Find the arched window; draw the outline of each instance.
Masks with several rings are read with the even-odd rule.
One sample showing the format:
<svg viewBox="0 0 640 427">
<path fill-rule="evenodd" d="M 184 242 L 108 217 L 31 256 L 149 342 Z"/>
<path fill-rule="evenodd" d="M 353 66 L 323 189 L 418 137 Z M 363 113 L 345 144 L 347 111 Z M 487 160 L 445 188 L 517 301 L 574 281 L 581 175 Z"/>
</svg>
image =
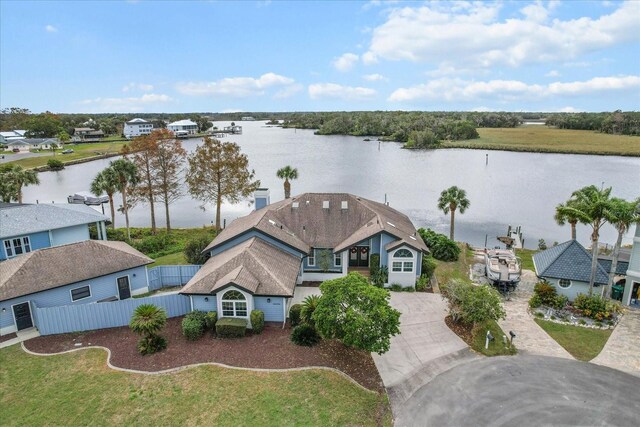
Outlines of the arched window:
<svg viewBox="0 0 640 427">
<path fill-rule="evenodd" d="M 400 249 L 395 252 L 394 257 L 399 258 L 412 258 L 413 256 L 413 254 L 407 249 Z"/>
<path fill-rule="evenodd" d="M 394 260 L 392 262 L 392 272 L 414 273 L 413 253 L 409 250 L 403 248 L 396 251 L 393 256 Z M 406 258 L 411 258 L 411 260 L 406 260 Z"/>
<path fill-rule="evenodd" d="M 245 296 L 240 292 L 236 290 L 228 290 L 222 297 L 222 313 L 223 317 L 247 317 L 247 304 Z"/>
<path fill-rule="evenodd" d="M 564 289 L 566 289 L 570 287 L 571 285 L 571 281 L 567 279 L 560 279 L 559 282 L 559 286 Z"/>
</svg>

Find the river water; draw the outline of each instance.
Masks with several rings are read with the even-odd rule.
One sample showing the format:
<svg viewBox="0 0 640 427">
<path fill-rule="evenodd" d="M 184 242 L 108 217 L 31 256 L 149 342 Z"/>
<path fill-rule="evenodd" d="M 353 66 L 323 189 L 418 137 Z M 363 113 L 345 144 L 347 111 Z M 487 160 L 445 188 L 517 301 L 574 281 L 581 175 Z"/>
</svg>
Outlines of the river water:
<svg viewBox="0 0 640 427">
<path fill-rule="evenodd" d="M 495 237 L 506 233 L 508 225 L 522 225 L 526 247 L 534 248 L 541 237 L 550 245 L 555 241 L 562 242 L 570 238 L 569 226 L 559 227 L 553 219 L 555 206 L 569 198 L 573 190 L 590 184 L 612 186 L 615 196 L 631 199 L 640 195 L 640 159 L 627 157 L 526 153 L 457 149 L 414 151 L 401 149 L 400 144 L 391 142 L 363 141 L 362 137 L 314 135 L 312 130 L 284 129 L 264 126 L 264 122 L 242 122 L 243 134 L 222 138 L 238 143 L 264 187 L 270 188 L 272 202 L 284 198 L 282 182 L 276 176 L 276 170 L 288 164 L 298 169 L 300 178 L 292 182 L 292 195 L 307 192 L 347 192 L 382 202 L 386 197 L 391 206 L 407 214 L 417 226 L 429 227 L 448 235 L 449 217 L 437 209 L 437 200 L 442 189 L 456 185 L 466 190 L 471 204 L 466 214 L 456 214 L 456 239 L 483 247 L 486 235 L 489 247 L 498 244 Z M 39 173 L 41 185 L 24 188 L 24 201 L 66 203 L 67 195 L 87 190 L 94 177 L 112 158 L 67 167 L 64 171 Z M 216 209 L 210 205 L 201 208 L 201 203 L 187 195 L 171 205 L 172 227 L 210 226 Z M 222 206 L 222 216 L 228 222 L 251 211 L 251 207 L 246 203 Z M 149 226 L 149 206 L 140 205 L 130 212 L 131 225 L 136 226 Z M 612 226 L 606 224 L 601 233 L 601 241 L 611 244 L 615 243 L 616 233 Z M 590 232 L 588 226 L 578 226 L 578 240 L 588 245 Z M 201 143 L 200 139 L 183 140 L 184 147 L 190 152 Z M 163 206 L 157 205 L 156 213 L 158 226 L 164 225 Z M 117 213 L 116 226 L 124 226 L 124 217 Z M 632 236 L 631 232 L 625 238 L 625 243 L 631 243 Z M 116 195 L 116 206 L 121 206 L 121 198 Z M 227 126 L 229 122 L 219 122 L 217 126 Z"/>
</svg>

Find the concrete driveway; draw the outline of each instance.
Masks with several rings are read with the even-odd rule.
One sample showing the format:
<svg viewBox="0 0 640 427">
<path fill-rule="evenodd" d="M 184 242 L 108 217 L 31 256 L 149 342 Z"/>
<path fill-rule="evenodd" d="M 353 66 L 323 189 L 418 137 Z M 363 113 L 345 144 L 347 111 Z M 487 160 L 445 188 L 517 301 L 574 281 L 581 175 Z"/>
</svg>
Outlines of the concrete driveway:
<svg viewBox="0 0 640 427">
<path fill-rule="evenodd" d="M 606 366 L 626 372 L 640 377 L 640 310 L 629 308 L 627 313 L 623 317 L 612 333 L 609 339 L 600 354 L 590 362 L 600 365 Z"/>
<path fill-rule="evenodd" d="M 390 350 L 382 355 L 373 354 L 373 358 L 387 390 L 394 411 L 417 390 L 437 375 L 446 370 L 479 357 L 469 350 L 467 345 L 447 327 L 444 321 L 446 314 L 446 305 L 440 294 L 391 292 L 391 305 L 401 312 L 400 334 L 392 338 Z"/>
<path fill-rule="evenodd" d="M 51 153 L 41 152 L 42 153 L 23 152 L 15 153 L 0 155 L 0 163 L 5 163 L 32 157 L 51 156 Z M 4 158 L 1 157 L 4 156 Z"/>
<path fill-rule="evenodd" d="M 627 426 L 638 425 L 638 412 L 637 393 L 640 388 L 640 379 L 619 371 L 596 365 L 562 358 L 528 355 L 524 356 L 486 358 L 456 367 L 440 375 L 415 393 L 403 406 L 394 411 L 397 426 L 508 426 L 531 427 L 556 425 L 573 426 Z"/>
</svg>

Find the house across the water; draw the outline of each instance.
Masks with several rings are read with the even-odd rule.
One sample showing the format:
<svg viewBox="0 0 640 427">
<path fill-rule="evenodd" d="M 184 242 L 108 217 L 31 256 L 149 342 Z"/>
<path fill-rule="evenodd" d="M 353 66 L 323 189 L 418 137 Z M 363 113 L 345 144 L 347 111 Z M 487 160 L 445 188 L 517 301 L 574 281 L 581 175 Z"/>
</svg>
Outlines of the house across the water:
<svg viewBox="0 0 640 427">
<path fill-rule="evenodd" d="M 379 265 L 388 267 L 388 284 L 414 285 L 421 272 L 422 257 L 428 249 L 408 217 L 387 205 L 345 193 L 307 193 L 271 204 L 268 189 L 259 189 L 255 195 L 255 212 L 234 221 L 216 237 L 205 250 L 211 257 L 182 290 L 182 294 L 190 296 L 193 309 L 218 312 L 220 316 L 247 318 L 252 309 L 262 310 L 267 321 L 284 322 L 296 290 L 302 285 L 315 285 L 319 282 L 344 276 L 353 271 L 367 274 L 373 255 L 379 256 Z"/>
<path fill-rule="evenodd" d="M 173 122 L 167 125 L 167 128 L 172 131 L 178 136 L 185 135 L 192 135 L 198 133 L 198 127 L 197 123 L 187 119 L 188 120 L 182 120 Z"/>
<path fill-rule="evenodd" d="M 139 118 L 134 118 L 124 124 L 123 133 L 126 138 L 129 139 L 144 135 L 150 134 L 153 130 L 153 124 L 143 119 Z"/>
</svg>

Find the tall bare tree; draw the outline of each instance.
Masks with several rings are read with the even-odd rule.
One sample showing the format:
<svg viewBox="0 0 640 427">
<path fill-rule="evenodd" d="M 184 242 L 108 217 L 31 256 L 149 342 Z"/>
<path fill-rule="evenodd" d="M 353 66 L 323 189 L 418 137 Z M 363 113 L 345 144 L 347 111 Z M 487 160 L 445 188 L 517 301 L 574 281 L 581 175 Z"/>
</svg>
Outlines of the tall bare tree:
<svg viewBox="0 0 640 427">
<path fill-rule="evenodd" d="M 216 206 L 215 226 L 220 229 L 221 220 L 220 215 L 222 202 L 237 203 L 241 200 L 250 196 L 260 186 L 260 180 L 254 180 L 255 172 L 248 169 L 248 157 L 240 152 L 240 148 L 237 144 L 230 142 L 223 142 L 205 136 L 204 141 L 188 159 L 189 168 L 186 174 L 186 181 L 191 195 L 197 199 L 207 203 L 215 202 Z"/>
<path fill-rule="evenodd" d="M 186 151 L 182 146 L 181 142 L 175 138 L 171 132 L 165 129 L 154 131 L 150 136 L 156 139 L 156 147 L 152 161 L 152 167 L 154 175 L 154 186 L 156 190 L 156 199 L 164 204 L 165 208 L 166 227 L 168 233 L 171 229 L 169 206 L 184 195 L 181 175 L 187 155 Z"/>
<path fill-rule="evenodd" d="M 153 160 L 157 154 L 157 139 L 151 135 L 143 135 L 132 140 L 130 144 L 123 147 L 122 152 L 126 157 L 130 154 L 131 161 L 136 165 L 139 177 L 139 183 L 132 189 L 136 194 L 131 194 L 139 201 L 149 204 L 150 208 L 151 225 L 152 233 L 156 234 L 155 201 L 155 194 L 157 190 L 154 179 L 154 175 Z"/>
</svg>

